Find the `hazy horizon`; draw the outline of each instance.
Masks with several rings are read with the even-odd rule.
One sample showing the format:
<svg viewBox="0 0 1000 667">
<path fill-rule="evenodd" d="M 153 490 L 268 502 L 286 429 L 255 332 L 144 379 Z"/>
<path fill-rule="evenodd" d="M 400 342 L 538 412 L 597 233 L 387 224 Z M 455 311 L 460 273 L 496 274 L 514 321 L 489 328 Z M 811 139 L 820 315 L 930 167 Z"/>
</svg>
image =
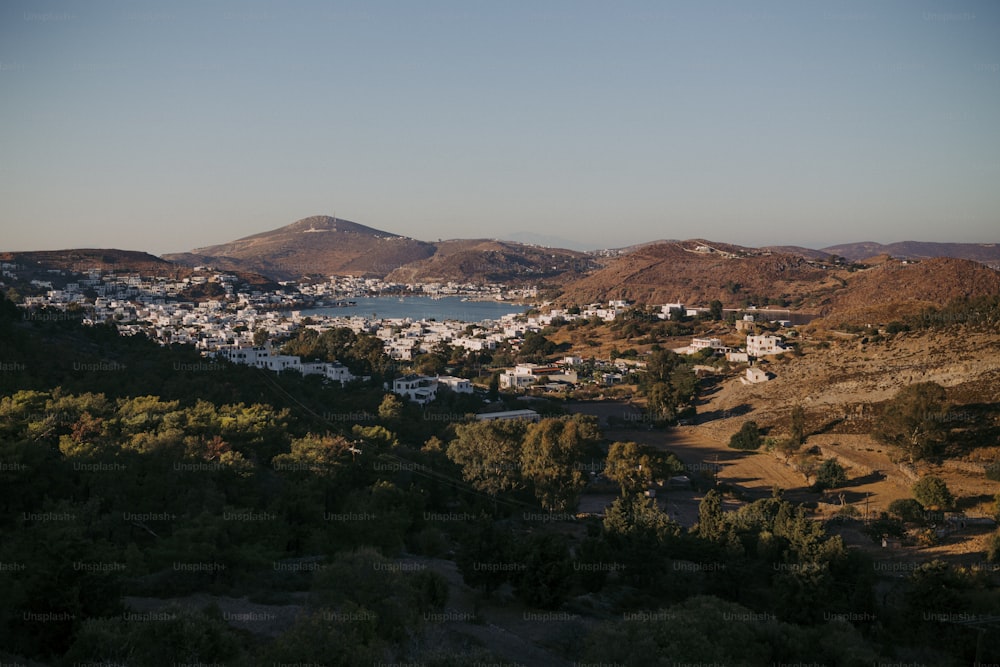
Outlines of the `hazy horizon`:
<svg viewBox="0 0 1000 667">
<path fill-rule="evenodd" d="M 843 243 L 916 241 L 983 243 L 1000 242 L 1000 127 L 1000 6 L 989 2 L 718 2 L 710 6 L 656 2 L 546 2 L 509 6 L 452 2 L 255 3 L 84 3 L 56 0 L 43 6 L 24 0 L 0 7 L 0 201 L 0 250 L 111 247 L 162 254 L 224 243 L 322 213 L 421 240 L 539 235 L 591 248 L 621 247 L 666 238 L 702 238 L 748 246 L 795 245 L 817 249 Z"/>
</svg>

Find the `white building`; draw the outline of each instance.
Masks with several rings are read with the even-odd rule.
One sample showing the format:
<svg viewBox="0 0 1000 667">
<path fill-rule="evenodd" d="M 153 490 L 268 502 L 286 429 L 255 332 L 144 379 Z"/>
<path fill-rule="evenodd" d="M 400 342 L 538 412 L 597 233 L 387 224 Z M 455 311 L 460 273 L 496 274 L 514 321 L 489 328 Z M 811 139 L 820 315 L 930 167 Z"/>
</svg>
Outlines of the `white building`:
<svg viewBox="0 0 1000 667">
<path fill-rule="evenodd" d="M 448 387 L 453 391 L 457 393 L 473 394 L 473 387 L 471 381 L 468 379 L 451 376 L 439 376 L 436 378 L 439 385 L 443 385 Z"/>
<path fill-rule="evenodd" d="M 231 362 L 277 372 L 288 370 L 295 370 L 300 372 L 304 375 L 319 374 L 331 380 L 338 381 L 343 385 L 355 378 L 348 368 L 338 362 L 312 362 L 302 363 L 299 357 L 288 355 L 275 355 L 269 342 L 264 346 L 247 346 L 224 348 L 215 351 L 215 356 L 225 359 Z"/>
<path fill-rule="evenodd" d="M 339 382 L 343 385 L 355 379 L 355 377 L 346 366 L 338 362 L 317 362 L 313 363 L 302 364 L 301 370 L 304 375 L 318 374 L 328 379 Z"/>
<path fill-rule="evenodd" d="M 550 382 L 561 382 L 574 384 L 579 380 L 576 371 L 567 371 L 557 366 L 542 366 L 535 364 L 525 363 L 517 365 L 514 369 L 506 370 L 499 378 L 500 387 L 507 389 L 520 389 L 535 385 L 541 377 L 547 377 Z"/>
<path fill-rule="evenodd" d="M 718 338 L 693 338 L 690 347 L 695 352 L 702 350 L 700 349 L 710 348 L 714 350 L 719 350 L 724 348 L 723 342 Z"/>
<path fill-rule="evenodd" d="M 528 409 L 517 410 L 479 414 L 476 415 L 476 419 L 481 421 L 506 420 L 523 419 L 536 422 L 540 420 L 540 415 L 536 411 Z"/>
<path fill-rule="evenodd" d="M 767 373 L 758 367 L 751 367 L 746 369 L 746 373 L 745 376 L 739 379 L 746 384 L 754 384 L 766 382 L 770 379 Z"/>
<path fill-rule="evenodd" d="M 781 337 L 769 334 L 761 335 L 747 335 L 747 341 L 746 348 L 748 355 L 756 357 L 783 353 L 787 350 Z"/>
<path fill-rule="evenodd" d="M 438 385 L 438 378 L 412 374 L 393 380 L 393 393 L 401 396 L 412 402 L 424 405 L 432 401 L 436 398 L 436 393 Z"/>
<path fill-rule="evenodd" d="M 672 319 L 676 316 L 681 316 L 685 314 L 686 309 L 683 303 L 676 302 L 678 303 L 668 303 L 661 306 L 661 311 L 659 315 L 660 319 L 668 320 Z"/>
</svg>

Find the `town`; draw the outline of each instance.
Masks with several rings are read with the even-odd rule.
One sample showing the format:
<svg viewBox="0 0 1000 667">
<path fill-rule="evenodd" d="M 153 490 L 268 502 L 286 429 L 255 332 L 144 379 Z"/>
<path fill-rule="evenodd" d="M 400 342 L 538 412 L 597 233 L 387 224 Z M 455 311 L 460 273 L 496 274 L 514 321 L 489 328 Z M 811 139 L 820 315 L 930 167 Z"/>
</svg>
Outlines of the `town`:
<svg viewBox="0 0 1000 667">
<path fill-rule="evenodd" d="M 273 342 L 287 339 L 305 328 L 318 332 L 341 328 L 378 337 L 391 360 L 404 364 L 443 343 L 469 352 L 492 351 L 508 343 L 516 352 L 529 334 L 540 334 L 546 327 L 580 320 L 610 323 L 635 314 L 633 305 L 624 299 L 563 309 L 548 302 L 530 305 L 525 301 L 539 295 L 535 287 L 514 289 L 499 284 L 421 283 L 401 284 L 348 276 L 332 276 L 326 281 L 283 281 L 276 290 L 243 284 L 236 275 L 198 266 L 190 277 L 176 279 L 88 268 L 78 272 L 49 269 L 50 280 L 31 279 L 29 283 L 38 294 L 24 296 L 25 317 L 61 317 L 79 319 L 85 325 L 113 323 L 121 335 L 144 335 L 161 344 L 189 344 L 206 356 L 277 372 L 293 371 L 345 384 L 371 378 L 354 376 L 346 366 L 336 361 L 310 362 L 280 352 Z M 351 303 L 354 298 L 402 294 L 506 301 L 527 312 L 474 323 L 451 320 L 322 315 L 305 309 Z M 693 337 L 688 345 L 672 349 L 679 354 L 691 355 L 708 350 L 732 363 L 748 365 L 740 381 L 759 384 L 772 377 L 753 363 L 756 359 L 789 351 L 782 336 L 769 333 L 755 334 L 754 321 L 792 328 L 787 311 L 759 310 L 752 306 L 745 311 L 732 310 L 736 332 L 747 332 L 744 347 L 727 346 L 717 337 Z M 500 389 L 518 391 L 536 387 L 553 392 L 587 383 L 614 385 L 646 365 L 641 359 L 595 359 L 599 372 L 585 375 L 576 372 L 585 359 L 570 354 L 552 364 L 519 363 L 500 372 Z M 409 374 L 394 381 L 393 392 L 421 405 L 434 400 L 441 385 L 460 393 L 472 393 L 473 379 Z M 649 318 L 666 321 L 709 315 L 713 308 L 668 303 L 645 309 Z M 4 262 L 0 267 L 4 280 L 18 281 L 20 266 Z M 203 298 L 187 299 L 194 289 Z"/>
</svg>

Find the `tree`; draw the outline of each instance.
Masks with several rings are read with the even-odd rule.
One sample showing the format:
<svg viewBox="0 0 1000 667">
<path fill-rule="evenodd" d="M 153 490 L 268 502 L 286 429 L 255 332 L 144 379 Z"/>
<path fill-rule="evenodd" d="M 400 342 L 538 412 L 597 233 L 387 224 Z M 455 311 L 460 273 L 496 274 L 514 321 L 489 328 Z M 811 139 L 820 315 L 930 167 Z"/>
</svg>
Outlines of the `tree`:
<svg viewBox="0 0 1000 667">
<path fill-rule="evenodd" d="M 911 491 L 915 499 L 926 509 L 934 509 L 947 510 L 954 507 L 954 498 L 943 480 L 935 476 L 925 476 L 914 484 Z"/>
<path fill-rule="evenodd" d="M 709 305 L 709 315 L 712 320 L 718 321 L 723 319 L 723 303 L 719 300 L 712 300 Z"/>
<path fill-rule="evenodd" d="M 888 514 L 896 517 L 905 522 L 916 523 L 923 523 L 924 517 L 924 510 L 921 504 L 917 500 L 910 498 L 905 499 L 898 499 L 891 502 L 887 508 Z"/>
<path fill-rule="evenodd" d="M 684 468 L 675 455 L 656 450 L 651 447 L 631 442 L 615 442 L 610 446 L 605 467 L 605 476 L 619 484 L 623 495 L 639 492 L 648 488 L 657 480 L 661 480 L 679 472 Z"/>
<path fill-rule="evenodd" d="M 790 414 L 789 443 L 794 450 L 804 442 L 806 436 L 805 427 L 805 412 L 801 405 L 794 405 Z"/>
<path fill-rule="evenodd" d="M 911 462 L 933 454 L 937 449 L 942 438 L 942 426 L 947 409 L 945 402 L 946 395 L 944 388 L 934 382 L 923 382 L 904 387 L 888 403 L 883 412 L 880 425 L 872 434 L 881 442 L 897 446 L 907 454 Z"/>
<path fill-rule="evenodd" d="M 378 409 L 379 418 L 386 420 L 392 420 L 399 419 L 402 415 L 404 405 L 399 397 L 393 393 L 387 393 L 383 399 Z"/>
<path fill-rule="evenodd" d="M 580 464 L 587 460 L 602 437 L 594 419 L 575 414 L 572 418 L 544 419 L 528 427 L 522 444 L 521 455 L 521 468 L 523 477 L 533 484 L 536 496 L 544 508 L 551 511 L 565 511 L 573 508 L 587 480 Z"/>
<path fill-rule="evenodd" d="M 681 527 L 659 508 L 654 500 L 637 494 L 618 497 L 606 511 L 603 523 L 603 535 L 616 559 L 625 564 L 621 576 L 635 585 L 649 585 L 661 576 L 668 554 L 670 541 L 680 535 Z"/>
<path fill-rule="evenodd" d="M 718 540 L 726 533 L 727 527 L 726 516 L 722 509 L 722 497 L 717 490 L 711 489 L 704 497 L 699 505 L 699 518 L 697 526 L 697 536 L 712 540 Z"/>
<path fill-rule="evenodd" d="M 463 478 L 479 490 L 494 496 L 501 492 L 524 487 L 524 482 L 521 472 L 521 447 L 527 424 L 522 420 L 490 420 L 455 426 L 456 438 L 450 442 L 447 448 L 447 455 L 450 460 L 462 467 Z"/>
<path fill-rule="evenodd" d="M 566 600 L 572 587 L 573 579 L 573 564 L 570 555 L 567 536 L 555 533 L 539 533 L 522 542 L 519 551 L 518 565 L 523 567 L 514 573 L 514 589 L 519 598 L 529 605 L 549 609 L 556 609 Z"/>
<path fill-rule="evenodd" d="M 847 480 L 846 471 L 836 458 L 824 460 L 817 471 L 815 486 L 820 489 L 827 489 L 836 488 L 844 485 Z"/>
<path fill-rule="evenodd" d="M 742 450 L 756 450 L 761 446 L 762 440 L 758 426 L 754 420 L 747 420 L 743 425 L 739 431 L 731 437 L 729 444 L 730 448 Z"/>
</svg>

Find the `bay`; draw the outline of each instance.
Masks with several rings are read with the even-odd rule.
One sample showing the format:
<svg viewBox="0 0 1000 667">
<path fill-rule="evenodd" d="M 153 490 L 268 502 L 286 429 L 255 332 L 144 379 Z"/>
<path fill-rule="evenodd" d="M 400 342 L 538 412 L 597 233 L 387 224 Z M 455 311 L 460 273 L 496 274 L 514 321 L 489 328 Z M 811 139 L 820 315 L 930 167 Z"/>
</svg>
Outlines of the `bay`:
<svg viewBox="0 0 1000 667">
<path fill-rule="evenodd" d="M 357 305 L 347 306 L 304 309 L 300 311 L 302 315 L 323 315 L 333 317 L 345 317 L 358 316 L 385 319 L 408 318 L 413 320 L 428 319 L 439 321 L 454 320 L 471 323 L 487 320 L 496 320 L 504 315 L 523 313 L 530 307 L 526 305 L 495 301 L 463 301 L 462 297 L 447 297 L 435 298 L 423 296 L 401 297 L 387 297 L 362 297 L 349 299 Z"/>
</svg>

